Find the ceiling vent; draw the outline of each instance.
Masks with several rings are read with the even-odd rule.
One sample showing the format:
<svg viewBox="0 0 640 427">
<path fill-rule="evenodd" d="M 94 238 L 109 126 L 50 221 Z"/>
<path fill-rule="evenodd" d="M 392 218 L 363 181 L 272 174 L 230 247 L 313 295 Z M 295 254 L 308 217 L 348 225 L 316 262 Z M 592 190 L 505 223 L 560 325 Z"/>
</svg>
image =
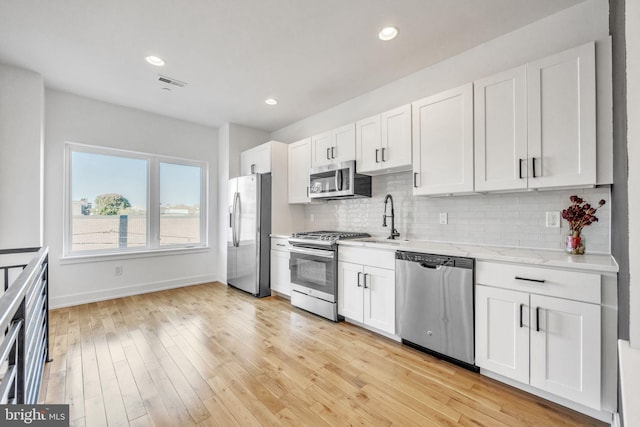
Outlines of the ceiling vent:
<svg viewBox="0 0 640 427">
<path fill-rule="evenodd" d="M 180 87 L 184 87 L 188 84 L 187 83 L 170 77 L 158 74 L 158 81 L 164 84 Z"/>
</svg>

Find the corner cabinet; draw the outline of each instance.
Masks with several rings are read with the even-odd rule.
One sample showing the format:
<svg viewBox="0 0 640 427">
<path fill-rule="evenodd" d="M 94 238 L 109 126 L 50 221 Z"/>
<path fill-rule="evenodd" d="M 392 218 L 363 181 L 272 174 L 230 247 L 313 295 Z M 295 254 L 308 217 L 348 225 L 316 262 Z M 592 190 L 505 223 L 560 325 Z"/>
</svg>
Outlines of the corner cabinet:
<svg viewBox="0 0 640 427">
<path fill-rule="evenodd" d="M 352 123 L 333 130 L 311 137 L 312 167 L 332 164 L 355 159 L 355 124 Z"/>
<path fill-rule="evenodd" d="M 483 369 L 487 370 L 596 410 L 601 410 L 601 374 L 602 370 L 601 349 L 601 278 L 599 274 L 478 261 L 476 275 L 476 364 Z"/>
<path fill-rule="evenodd" d="M 410 104 L 356 122 L 356 160 L 357 172 L 362 174 L 373 175 L 410 170 L 412 163 L 411 112 Z"/>
<path fill-rule="evenodd" d="M 475 146 L 475 191 L 485 191 L 547 188 L 590 185 L 596 185 L 596 121 L 595 46 L 592 42 L 474 82 Z"/>
<path fill-rule="evenodd" d="M 474 191 L 473 170 L 473 93 L 472 84 L 470 83 L 412 103 L 413 149 L 413 195 L 440 195 L 454 193 L 469 193 Z"/>
<path fill-rule="evenodd" d="M 395 259 L 393 251 L 351 247 L 346 246 L 339 249 L 338 275 L 338 313 L 346 318 L 389 334 L 395 334 Z"/>
<path fill-rule="evenodd" d="M 288 202 L 291 204 L 306 203 L 310 203 L 309 192 L 309 170 L 311 167 L 311 138 L 307 138 L 303 140 L 289 144 L 288 149 Z"/>
</svg>

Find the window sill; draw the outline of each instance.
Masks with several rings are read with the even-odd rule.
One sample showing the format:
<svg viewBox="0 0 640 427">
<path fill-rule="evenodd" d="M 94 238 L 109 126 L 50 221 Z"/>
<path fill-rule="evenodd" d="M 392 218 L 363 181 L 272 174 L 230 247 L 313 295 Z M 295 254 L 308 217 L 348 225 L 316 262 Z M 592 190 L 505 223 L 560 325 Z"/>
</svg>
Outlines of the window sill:
<svg viewBox="0 0 640 427">
<path fill-rule="evenodd" d="M 128 252 L 100 253 L 81 255 L 72 255 L 62 256 L 59 261 L 61 265 L 68 264 L 99 262 L 145 258 L 165 256 L 180 255 L 202 253 L 210 251 L 211 247 L 207 246 L 197 246 L 199 247 L 183 248 L 174 248 L 147 250 L 135 251 Z"/>
</svg>

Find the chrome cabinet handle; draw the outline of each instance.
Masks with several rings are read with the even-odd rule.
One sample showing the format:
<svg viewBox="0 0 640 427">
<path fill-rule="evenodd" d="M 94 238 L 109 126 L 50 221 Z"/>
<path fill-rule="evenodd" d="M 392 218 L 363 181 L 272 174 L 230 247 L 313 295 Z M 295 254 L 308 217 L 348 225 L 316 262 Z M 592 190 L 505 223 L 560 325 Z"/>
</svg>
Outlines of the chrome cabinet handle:
<svg viewBox="0 0 640 427">
<path fill-rule="evenodd" d="M 326 156 L 327 160 L 331 160 L 330 156 L 329 152 L 330 154 L 330 149 L 331 148 L 327 147 L 326 152 Z"/>
<path fill-rule="evenodd" d="M 545 283 L 545 280 L 543 279 L 534 279 L 517 276 L 515 276 L 515 280 L 527 281 L 532 282 L 541 283 Z"/>
<path fill-rule="evenodd" d="M 385 155 L 385 150 L 387 149 L 383 148 L 382 147 L 381 152 L 382 158 L 381 156 L 382 162 L 386 162 Z"/>
<path fill-rule="evenodd" d="M 375 162 L 378 163 L 379 163 L 378 155 L 380 150 L 378 149 L 376 149 L 375 152 Z"/>
<path fill-rule="evenodd" d="M 538 177 L 536 175 L 536 158 L 534 157 L 532 157 L 532 177 L 534 178 Z"/>
<path fill-rule="evenodd" d="M 335 159 L 335 149 L 336 151 L 335 147 L 331 147 L 331 158 L 334 159 Z"/>
<path fill-rule="evenodd" d="M 539 332 L 540 330 L 539 312 L 540 307 L 536 307 L 536 332 Z"/>
<path fill-rule="evenodd" d="M 367 285 L 367 278 L 369 274 L 368 273 L 364 273 L 364 288 L 366 289 L 370 288 Z"/>
<path fill-rule="evenodd" d="M 414 172 L 413 180 L 413 184 L 414 188 L 418 188 L 417 181 L 417 177 L 418 173 L 416 172 Z"/>
<path fill-rule="evenodd" d="M 360 278 L 362 274 L 363 273 L 359 272 L 357 274 L 357 287 L 362 287 Z"/>
<path fill-rule="evenodd" d="M 250 169 L 251 174 L 255 174 L 256 172 L 256 166 L 255 164 L 251 164 Z"/>
</svg>

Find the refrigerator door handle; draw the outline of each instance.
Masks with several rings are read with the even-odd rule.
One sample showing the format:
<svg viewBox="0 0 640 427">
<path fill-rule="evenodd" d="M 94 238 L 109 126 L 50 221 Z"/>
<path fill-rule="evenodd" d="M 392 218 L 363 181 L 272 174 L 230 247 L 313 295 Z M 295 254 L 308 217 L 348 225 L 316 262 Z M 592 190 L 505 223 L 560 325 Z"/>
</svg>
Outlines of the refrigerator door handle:
<svg viewBox="0 0 640 427">
<path fill-rule="evenodd" d="M 233 244 L 236 248 L 239 246 L 238 235 L 237 236 L 238 228 L 239 193 L 235 191 L 234 195 L 233 210 L 233 218 L 232 233 Z"/>
</svg>

